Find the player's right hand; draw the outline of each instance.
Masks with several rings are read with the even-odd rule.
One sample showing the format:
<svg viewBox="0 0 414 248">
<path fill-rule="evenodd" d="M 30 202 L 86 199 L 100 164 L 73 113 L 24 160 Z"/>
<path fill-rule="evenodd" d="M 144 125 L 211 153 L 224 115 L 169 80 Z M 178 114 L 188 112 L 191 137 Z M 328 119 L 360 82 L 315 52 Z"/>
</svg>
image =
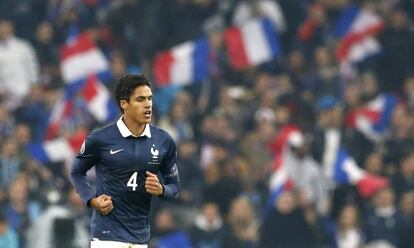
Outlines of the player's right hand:
<svg viewBox="0 0 414 248">
<path fill-rule="evenodd" d="M 112 199 L 111 197 L 105 194 L 103 194 L 99 196 L 92 199 L 91 200 L 89 205 L 103 215 L 107 215 L 113 210 L 113 206 Z"/>
</svg>

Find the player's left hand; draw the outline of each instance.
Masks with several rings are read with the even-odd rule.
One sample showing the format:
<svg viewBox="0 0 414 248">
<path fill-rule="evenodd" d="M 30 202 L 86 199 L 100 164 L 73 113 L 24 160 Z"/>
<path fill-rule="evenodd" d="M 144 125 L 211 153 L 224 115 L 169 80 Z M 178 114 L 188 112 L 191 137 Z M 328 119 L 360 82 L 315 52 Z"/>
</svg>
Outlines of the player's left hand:
<svg viewBox="0 0 414 248">
<path fill-rule="evenodd" d="M 163 185 L 160 183 L 158 178 L 157 175 L 152 173 L 148 171 L 146 171 L 146 176 L 145 186 L 146 192 L 150 193 L 150 194 L 155 196 L 162 195 L 163 193 Z"/>
</svg>

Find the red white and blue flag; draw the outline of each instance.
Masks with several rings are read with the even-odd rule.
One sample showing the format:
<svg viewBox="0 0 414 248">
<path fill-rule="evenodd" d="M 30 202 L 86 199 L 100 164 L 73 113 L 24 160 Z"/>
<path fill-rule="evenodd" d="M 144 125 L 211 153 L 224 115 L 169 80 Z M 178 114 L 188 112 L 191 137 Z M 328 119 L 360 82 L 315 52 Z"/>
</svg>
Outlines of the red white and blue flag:
<svg viewBox="0 0 414 248">
<path fill-rule="evenodd" d="M 170 85 L 186 85 L 206 79 L 208 75 L 209 44 L 207 38 L 202 38 L 197 40 L 184 43 L 174 47 L 167 51 L 161 53 L 156 56 L 153 65 L 153 70 L 156 84 L 160 87 Z"/>
<path fill-rule="evenodd" d="M 99 81 L 97 75 L 90 75 L 84 83 L 84 85 L 81 90 L 81 94 L 85 100 L 89 111 L 96 120 L 101 123 L 105 123 L 113 120 L 117 118 L 118 113 L 118 109 L 116 104 L 107 88 L 103 83 Z"/>
<path fill-rule="evenodd" d="M 230 62 L 233 68 L 239 70 L 258 65 L 262 63 L 271 61 L 281 54 L 281 47 L 276 30 L 269 19 L 264 18 L 262 19 L 255 19 L 245 23 L 244 25 L 232 27 L 225 31 L 225 42 Z"/>
<path fill-rule="evenodd" d="M 42 163 L 52 163 L 69 161 L 73 159 L 77 152 L 80 148 L 83 142 L 86 137 L 86 133 L 80 132 L 68 138 L 64 137 L 60 137 L 52 140 L 47 140 L 43 142 L 39 143 L 32 143 L 28 144 L 28 151 L 32 158 Z"/>
<path fill-rule="evenodd" d="M 368 174 L 366 171 L 358 167 L 354 159 L 350 157 L 344 147 L 340 146 L 336 152 L 336 158 L 332 166 L 330 175 L 328 175 L 333 181 L 336 185 L 349 184 L 356 185 L 357 189 L 361 196 L 365 197 L 369 197 L 383 187 L 387 186 L 388 182 L 386 178 Z"/>
<path fill-rule="evenodd" d="M 364 106 L 356 110 L 350 114 L 349 118 L 348 123 L 351 127 L 355 128 L 369 138 L 375 141 L 381 139 L 386 133 L 390 126 L 392 115 L 393 112 L 398 103 L 398 101 L 396 97 L 392 95 L 384 93 L 379 95 Z"/>
<path fill-rule="evenodd" d="M 57 101 L 57 102 L 53 108 L 49 117 L 49 120 L 48 125 L 46 129 L 45 139 L 48 140 L 55 138 L 59 135 L 60 130 L 61 126 L 65 119 L 69 118 L 72 114 L 73 104 L 73 100 L 65 95 L 62 95 Z"/>
<path fill-rule="evenodd" d="M 350 156 L 342 145 L 338 144 L 338 146 L 327 150 L 328 154 L 324 154 L 324 156 L 333 158 L 330 162 L 323 165 L 324 167 L 325 176 L 335 185 L 339 185 L 348 184 L 356 186 L 360 195 L 364 197 L 369 197 L 380 189 L 388 185 L 388 181 L 382 177 L 370 174 L 356 164 L 355 160 Z M 304 143 L 304 137 L 300 130 L 295 125 L 288 125 L 282 128 L 272 147 L 275 155 L 274 166 L 274 170 L 271 177 L 269 186 L 270 194 L 266 205 L 266 209 L 270 208 L 282 193 L 291 190 L 295 185 L 289 174 L 289 163 L 286 163 L 289 152 L 289 144 L 296 146 Z"/>
<path fill-rule="evenodd" d="M 380 33 L 384 27 L 384 24 L 381 18 L 376 14 L 370 10 L 351 4 L 343 10 L 342 14 L 336 27 L 335 34 L 340 40 L 336 50 L 336 56 L 338 61 L 348 63 L 356 63 L 361 62 L 371 56 L 378 54 L 381 50 L 380 43 L 373 37 Z"/>
<path fill-rule="evenodd" d="M 289 142 L 294 141 L 297 137 L 302 135 L 298 127 L 291 125 L 287 125 L 281 129 L 271 149 L 272 149 L 274 154 L 273 169 L 269 184 L 269 191 L 270 193 L 265 207 L 267 211 L 273 206 L 275 202 L 283 193 L 292 189 L 294 185 L 291 179 L 289 174 L 289 170 L 284 162 L 284 157 L 286 156 Z"/>
<path fill-rule="evenodd" d="M 115 102 L 111 99 L 109 90 L 99 79 L 109 79 L 111 75 L 108 61 L 102 52 L 96 45 L 89 32 L 79 32 L 76 26 L 72 26 L 69 30 L 68 37 L 65 44 L 61 50 L 61 72 L 66 85 L 63 93 L 51 112 L 45 138 L 48 140 L 58 137 L 63 123 L 73 117 L 73 106 L 76 98 L 81 97 L 86 103 L 87 108 L 89 112 L 98 122 L 103 123 L 113 120 L 117 117 L 117 108 Z"/>
<path fill-rule="evenodd" d="M 118 115 L 118 111 L 116 103 L 112 98 L 109 91 L 105 85 L 98 80 L 97 76 L 91 74 L 87 79 L 75 84 L 77 86 L 75 91 L 73 85 L 68 85 L 65 87 L 65 91 L 52 110 L 50 116 L 45 138 L 48 140 L 53 139 L 59 136 L 60 129 L 62 128 L 62 124 L 70 120 L 73 116 L 74 101 L 76 101 L 79 97 L 85 102 L 88 112 L 100 123 L 106 123 L 115 120 Z"/>
<path fill-rule="evenodd" d="M 102 79 L 107 79 L 110 75 L 110 68 L 109 63 L 102 51 L 97 46 L 90 32 L 86 31 L 78 33 L 76 28 L 71 28 L 66 42 L 61 51 L 61 65 L 60 67 L 63 80 L 67 84 L 75 84 L 85 79 L 90 75 L 97 75 Z"/>
</svg>

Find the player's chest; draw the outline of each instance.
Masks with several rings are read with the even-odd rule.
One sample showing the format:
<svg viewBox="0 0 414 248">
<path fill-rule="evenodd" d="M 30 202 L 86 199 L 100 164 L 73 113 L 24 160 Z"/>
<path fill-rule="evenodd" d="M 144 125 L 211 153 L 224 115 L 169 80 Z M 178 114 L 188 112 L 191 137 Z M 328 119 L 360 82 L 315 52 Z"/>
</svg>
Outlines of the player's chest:
<svg viewBox="0 0 414 248">
<path fill-rule="evenodd" d="M 116 142 L 110 142 L 100 149 L 100 153 L 101 163 L 104 167 L 107 170 L 116 172 L 120 170 L 125 171 L 148 170 L 153 171 L 158 169 L 167 152 L 162 145 L 149 139 L 126 139 Z"/>
</svg>

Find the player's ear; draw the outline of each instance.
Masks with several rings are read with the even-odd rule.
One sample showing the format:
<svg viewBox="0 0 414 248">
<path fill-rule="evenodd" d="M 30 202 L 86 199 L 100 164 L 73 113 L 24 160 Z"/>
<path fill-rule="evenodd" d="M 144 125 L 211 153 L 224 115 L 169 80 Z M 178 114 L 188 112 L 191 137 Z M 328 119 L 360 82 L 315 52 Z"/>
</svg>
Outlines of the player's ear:
<svg viewBox="0 0 414 248">
<path fill-rule="evenodd" d="M 127 108 L 128 104 L 129 103 L 125 100 L 121 100 L 120 103 L 121 108 L 124 110 Z"/>
</svg>

